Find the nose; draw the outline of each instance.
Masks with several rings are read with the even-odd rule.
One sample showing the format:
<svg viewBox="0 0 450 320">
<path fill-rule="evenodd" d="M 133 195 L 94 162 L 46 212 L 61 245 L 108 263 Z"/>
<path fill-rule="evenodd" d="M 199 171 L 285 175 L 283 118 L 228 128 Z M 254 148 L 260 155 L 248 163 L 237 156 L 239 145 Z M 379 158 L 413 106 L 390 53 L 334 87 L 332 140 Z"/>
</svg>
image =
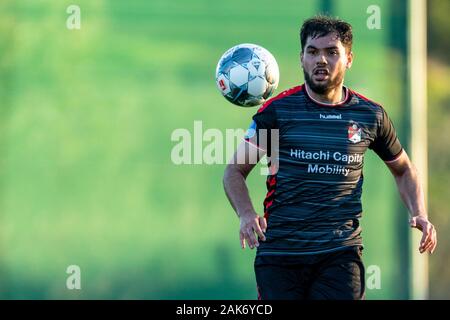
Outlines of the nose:
<svg viewBox="0 0 450 320">
<path fill-rule="evenodd" d="M 321 65 L 326 65 L 327 63 L 327 62 L 326 58 L 324 54 L 319 54 L 317 57 L 316 64 Z"/>
</svg>

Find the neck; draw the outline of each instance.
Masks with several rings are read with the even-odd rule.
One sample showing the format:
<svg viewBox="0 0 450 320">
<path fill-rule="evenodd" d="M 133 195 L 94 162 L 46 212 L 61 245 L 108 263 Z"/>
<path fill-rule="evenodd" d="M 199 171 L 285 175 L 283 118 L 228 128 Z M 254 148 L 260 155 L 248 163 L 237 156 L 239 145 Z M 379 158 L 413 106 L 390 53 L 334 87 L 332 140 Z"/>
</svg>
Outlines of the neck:
<svg viewBox="0 0 450 320">
<path fill-rule="evenodd" d="M 309 96 L 313 99 L 321 103 L 328 104 L 332 104 L 330 105 L 341 103 L 345 99 L 345 95 L 342 84 L 331 90 L 323 94 L 319 94 L 315 92 L 309 87 L 307 83 L 305 83 L 306 89 Z"/>
</svg>

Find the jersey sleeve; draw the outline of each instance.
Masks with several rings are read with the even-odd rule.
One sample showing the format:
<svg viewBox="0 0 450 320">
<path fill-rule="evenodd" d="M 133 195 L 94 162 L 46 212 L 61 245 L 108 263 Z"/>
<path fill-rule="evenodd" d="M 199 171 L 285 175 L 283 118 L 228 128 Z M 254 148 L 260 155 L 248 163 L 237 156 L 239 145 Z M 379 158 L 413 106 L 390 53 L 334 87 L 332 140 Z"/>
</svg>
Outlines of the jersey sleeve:
<svg viewBox="0 0 450 320">
<path fill-rule="evenodd" d="M 377 131 L 377 135 L 373 142 L 370 144 L 369 148 L 375 151 L 378 156 L 384 161 L 391 161 L 396 159 L 401 153 L 403 149 L 401 144 L 398 138 L 396 131 L 392 122 L 383 108 L 382 110 L 382 118 L 379 126 Z"/>
<path fill-rule="evenodd" d="M 250 125 L 244 138 L 244 140 L 253 145 L 267 152 L 268 156 L 270 156 L 271 140 L 271 130 L 276 128 L 276 116 L 273 104 L 263 105 L 253 117 Z"/>
</svg>

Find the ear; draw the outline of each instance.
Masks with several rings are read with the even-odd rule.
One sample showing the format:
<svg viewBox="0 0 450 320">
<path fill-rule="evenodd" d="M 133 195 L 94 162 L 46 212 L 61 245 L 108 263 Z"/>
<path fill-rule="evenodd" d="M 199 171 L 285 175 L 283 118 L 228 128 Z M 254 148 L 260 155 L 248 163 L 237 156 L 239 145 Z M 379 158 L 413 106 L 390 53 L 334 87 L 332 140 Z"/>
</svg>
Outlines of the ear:
<svg viewBox="0 0 450 320">
<path fill-rule="evenodd" d="M 347 61 L 346 68 L 349 69 L 351 68 L 353 61 L 353 53 L 351 50 L 347 55 Z"/>
<path fill-rule="evenodd" d="M 302 50 L 300 53 L 300 62 L 302 69 L 303 67 L 303 59 L 304 55 Z"/>
</svg>

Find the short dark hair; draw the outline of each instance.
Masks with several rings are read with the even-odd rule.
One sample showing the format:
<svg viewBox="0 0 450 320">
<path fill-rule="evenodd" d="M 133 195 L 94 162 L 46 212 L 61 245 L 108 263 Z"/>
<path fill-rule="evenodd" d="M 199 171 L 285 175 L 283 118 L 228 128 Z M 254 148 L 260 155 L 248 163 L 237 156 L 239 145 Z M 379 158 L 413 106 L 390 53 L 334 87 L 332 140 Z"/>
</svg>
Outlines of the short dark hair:
<svg viewBox="0 0 450 320">
<path fill-rule="evenodd" d="M 352 26 L 348 23 L 340 19 L 324 15 L 318 15 L 313 17 L 306 20 L 303 24 L 300 31 L 301 50 L 303 51 L 308 37 L 314 38 L 321 37 L 325 36 L 331 33 L 336 33 L 338 37 L 347 51 L 351 51 L 352 47 L 352 42 L 353 38 L 352 31 Z"/>
</svg>

